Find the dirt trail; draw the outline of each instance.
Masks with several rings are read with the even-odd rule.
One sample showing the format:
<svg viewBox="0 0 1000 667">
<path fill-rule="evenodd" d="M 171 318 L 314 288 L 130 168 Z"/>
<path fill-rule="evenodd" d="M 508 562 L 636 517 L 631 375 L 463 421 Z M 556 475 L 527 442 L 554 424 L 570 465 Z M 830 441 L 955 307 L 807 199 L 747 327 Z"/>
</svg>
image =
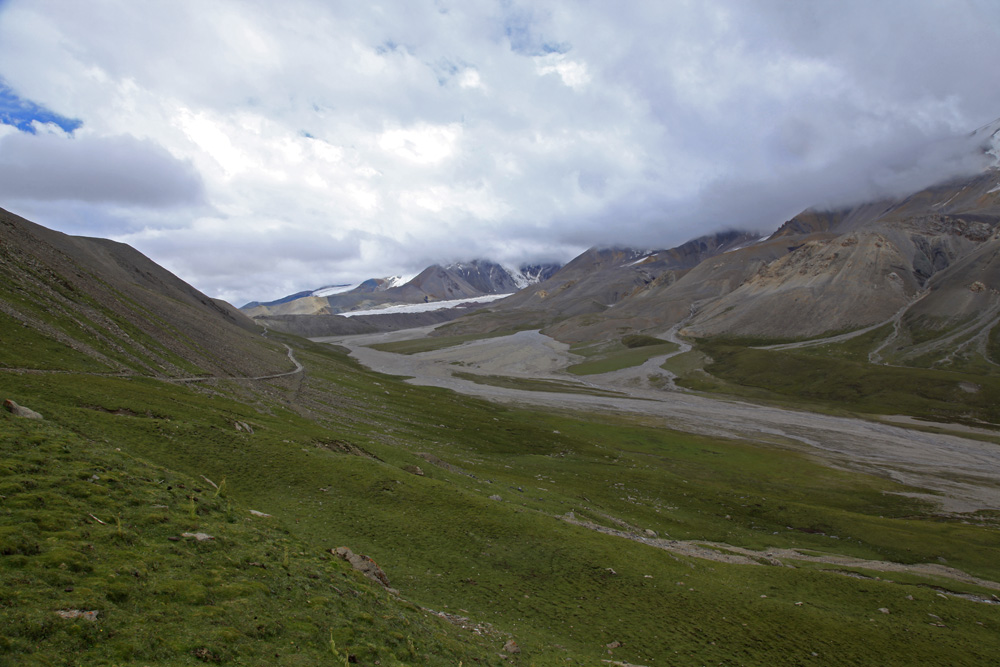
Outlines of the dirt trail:
<svg viewBox="0 0 1000 667">
<path fill-rule="evenodd" d="M 928 563 L 906 564 L 889 561 L 871 560 L 835 554 L 816 555 L 795 549 L 775 548 L 759 551 L 717 542 L 666 539 L 642 534 L 637 529 L 625 530 L 611 528 L 566 515 L 555 517 L 568 523 L 603 533 L 635 541 L 680 555 L 734 564 L 795 567 L 795 563 L 817 563 L 882 572 L 905 573 L 945 578 L 970 584 L 993 590 L 1000 591 L 1000 583 L 975 577 L 964 572 L 941 564 Z M 1000 604 L 996 599 L 962 594 L 962 596 L 993 604 Z M 849 575 L 857 574 L 852 572 L 843 572 Z"/>
<path fill-rule="evenodd" d="M 1000 509 L 1000 445 L 968 439 L 955 435 L 924 432 L 879 422 L 819 414 L 651 388 L 615 374 L 587 376 L 585 385 L 628 393 L 627 397 L 594 396 L 589 394 L 528 391 L 482 384 L 455 377 L 452 372 L 549 379 L 580 384 L 580 378 L 561 371 L 579 359 L 563 344 L 532 330 L 504 337 L 481 340 L 441 350 L 410 355 L 392 354 L 367 347 L 377 343 L 424 337 L 431 328 L 368 335 L 315 339 L 345 346 L 357 360 L 375 371 L 409 378 L 412 384 L 441 387 L 494 401 L 532 406 L 642 415 L 667 428 L 712 436 L 734 438 L 792 448 L 808 453 L 833 466 L 879 475 L 926 491 L 910 494 L 934 502 L 947 512 L 968 512 L 980 509 Z M 633 377 L 648 369 L 630 369 Z"/>
<path fill-rule="evenodd" d="M 190 383 L 216 380 L 239 381 L 258 381 L 275 379 L 298 374 L 305 370 L 303 365 L 297 360 L 291 347 L 283 343 L 286 348 L 288 358 L 295 366 L 294 370 L 271 375 L 251 377 L 231 376 L 209 375 L 180 378 L 160 377 L 152 376 L 151 379 L 174 383 Z M 146 377 L 132 371 L 124 371 L 105 373 L 78 371 L 16 368 L 0 368 L 0 371 L 18 374 L 36 374 L 40 375 L 51 374 L 76 375 L 99 377 Z"/>
<path fill-rule="evenodd" d="M 842 334 L 816 339 L 791 343 L 761 346 L 756 349 L 773 350 L 788 350 L 844 342 L 872 331 L 889 324 L 893 324 L 894 332 L 874 350 L 869 354 L 869 362 L 874 363 L 882 363 L 879 352 L 898 337 L 901 320 L 908 310 L 929 294 L 930 290 L 923 290 L 917 294 L 891 317 L 884 321 L 859 329 Z"/>
<path fill-rule="evenodd" d="M 258 381 L 275 379 L 298 374 L 304 370 L 304 366 L 297 360 L 291 347 L 283 343 L 287 350 L 287 355 L 292 363 L 295 365 L 295 369 L 287 372 L 263 376 L 253 377 L 217 376 L 202 376 L 183 378 L 162 378 L 164 381 L 182 383 L 187 383 L 214 380 L 245 381 Z"/>
</svg>

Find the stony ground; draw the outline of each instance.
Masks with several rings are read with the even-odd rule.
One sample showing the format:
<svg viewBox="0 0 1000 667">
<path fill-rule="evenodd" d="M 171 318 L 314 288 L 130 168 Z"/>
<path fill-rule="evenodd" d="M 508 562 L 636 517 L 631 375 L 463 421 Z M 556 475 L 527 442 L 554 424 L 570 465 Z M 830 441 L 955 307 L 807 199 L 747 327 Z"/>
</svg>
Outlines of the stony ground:
<svg viewBox="0 0 1000 667">
<path fill-rule="evenodd" d="M 951 434 L 929 433 L 877 421 L 827 415 L 715 398 L 672 390 L 668 381 L 659 390 L 648 383 L 648 375 L 657 373 L 662 357 L 634 369 L 585 377 L 585 384 L 626 393 L 627 397 L 594 396 L 589 394 L 526 391 L 477 383 L 453 376 L 453 372 L 579 382 L 582 380 L 561 370 L 580 360 L 566 345 L 532 330 L 410 356 L 373 350 L 370 345 L 425 336 L 429 328 L 359 336 L 316 339 L 348 347 L 354 357 L 371 369 L 388 374 L 411 377 L 413 384 L 442 387 L 491 400 L 563 409 L 598 410 L 639 414 L 667 427 L 688 432 L 776 444 L 806 451 L 831 465 L 881 475 L 928 491 L 921 496 L 939 503 L 943 512 L 961 512 L 1000 508 L 1000 448 L 994 443 L 974 440 Z"/>
</svg>

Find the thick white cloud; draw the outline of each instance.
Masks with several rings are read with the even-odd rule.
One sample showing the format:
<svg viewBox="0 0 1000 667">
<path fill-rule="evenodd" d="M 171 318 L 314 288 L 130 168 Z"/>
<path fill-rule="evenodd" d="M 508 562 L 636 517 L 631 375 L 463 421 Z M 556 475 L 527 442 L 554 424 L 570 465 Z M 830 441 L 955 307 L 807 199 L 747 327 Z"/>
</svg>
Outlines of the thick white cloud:
<svg viewBox="0 0 1000 667">
<path fill-rule="evenodd" d="M 668 246 L 725 226 L 773 227 L 806 206 L 897 193 L 969 165 L 959 156 L 943 151 L 920 154 L 914 146 L 987 123 L 1000 114 L 1000 6 L 994 0 L 790 3 L 776 0 L 653 3 L 450 1 L 360 3 L 166 0 L 149 2 L 12 0 L 0 6 L 0 76 L 20 96 L 84 123 L 73 138 L 0 132 L 0 205 L 67 232 L 108 235 L 131 243 L 208 293 L 238 302 L 276 297 L 310 287 L 420 269 L 429 262 L 485 256 L 501 260 L 567 259 L 590 244 L 607 243 Z"/>
</svg>

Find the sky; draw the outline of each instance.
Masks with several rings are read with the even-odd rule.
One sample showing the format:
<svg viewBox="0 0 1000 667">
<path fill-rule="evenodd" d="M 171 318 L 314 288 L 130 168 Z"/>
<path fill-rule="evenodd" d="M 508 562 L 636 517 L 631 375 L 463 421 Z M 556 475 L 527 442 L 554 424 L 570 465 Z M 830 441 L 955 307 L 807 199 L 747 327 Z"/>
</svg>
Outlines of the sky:
<svg viewBox="0 0 1000 667">
<path fill-rule="evenodd" d="M 982 165 L 952 140 L 1000 117 L 1000 6 L 998 0 L 687 0 L 521 2 L 514 0 L 289 0 L 279 3 L 261 0 L 0 0 L 0 207 L 65 233 L 111 238 L 128 243 L 209 295 L 240 305 L 328 285 L 418 271 L 431 264 L 485 258 L 510 263 L 568 260 L 595 244 L 667 249 L 703 234 L 735 228 L 769 232 L 806 207 L 834 207 L 882 196 L 897 196 Z"/>
</svg>

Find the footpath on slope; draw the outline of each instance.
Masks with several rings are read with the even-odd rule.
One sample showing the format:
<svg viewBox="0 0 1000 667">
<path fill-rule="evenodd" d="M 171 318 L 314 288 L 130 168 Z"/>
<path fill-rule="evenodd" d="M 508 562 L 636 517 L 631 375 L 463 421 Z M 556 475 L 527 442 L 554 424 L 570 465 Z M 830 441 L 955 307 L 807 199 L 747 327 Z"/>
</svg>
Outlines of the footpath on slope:
<svg viewBox="0 0 1000 667">
<path fill-rule="evenodd" d="M 772 548 L 762 551 L 716 542 L 692 540 L 672 540 L 644 534 L 634 527 L 624 525 L 621 529 L 611 528 L 576 518 L 570 514 L 554 517 L 568 523 L 606 534 L 642 543 L 674 554 L 725 563 L 745 565 L 765 565 L 783 567 L 796 567 L 795 563 L 814 563 L 879 572 L 915 574 L 949 579 L 1000 592 L 1000 583 L 972 576 L 960 570 L 939 564 L 929 563 L 906 564 L 889 561 L 871 560 L 836 554 L 814 555 L 801 550 L 786 548 Z M 967 593 L 947 592 L 952 595 L 990 604 L 1000 604 L 1000 596 L 995 594 L 989 597 Z M 844 576 L 867 577 L 851 570 L 827 570 Z"/>
</svg>

